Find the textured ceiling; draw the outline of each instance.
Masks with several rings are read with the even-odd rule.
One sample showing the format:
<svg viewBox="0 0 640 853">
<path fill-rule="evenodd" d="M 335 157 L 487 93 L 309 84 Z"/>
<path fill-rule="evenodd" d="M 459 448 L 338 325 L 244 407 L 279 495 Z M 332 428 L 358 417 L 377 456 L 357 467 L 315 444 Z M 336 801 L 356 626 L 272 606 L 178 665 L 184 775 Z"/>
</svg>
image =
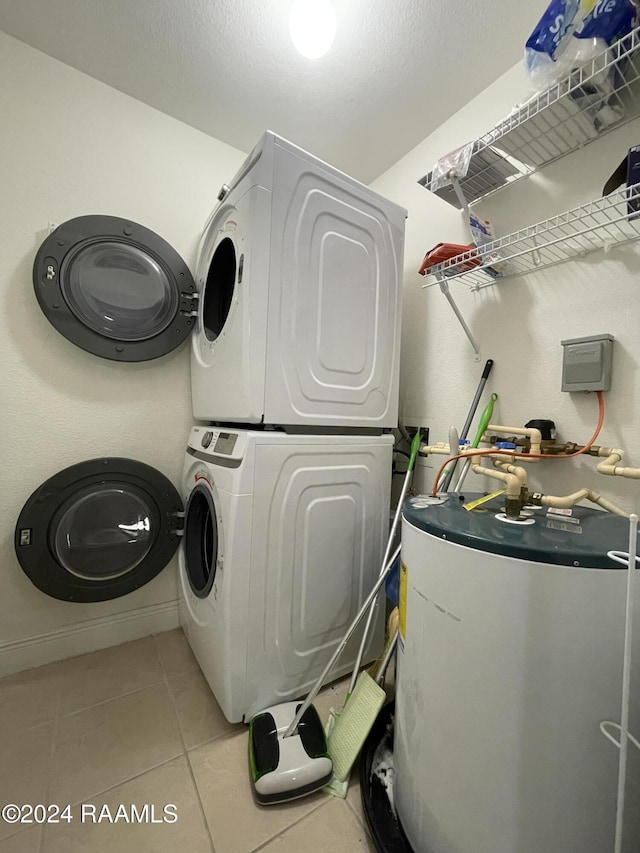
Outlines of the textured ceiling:
<svg viewBox="0 0 640 853">
<path fill-rule="evenodd" d="M 310 61 L 297 54 L 287 33 L 290 0 L 0 0 L 0 29 L 66 63 L 243 151 L 249 151 L 265 128 L 275 131 L 365 182 L 373 180 L 470 99 L 519 60 L 526 39 L 548 0 L 335 0 L 337 35 L 332 49 L 322 59 Z"/>
</svg>

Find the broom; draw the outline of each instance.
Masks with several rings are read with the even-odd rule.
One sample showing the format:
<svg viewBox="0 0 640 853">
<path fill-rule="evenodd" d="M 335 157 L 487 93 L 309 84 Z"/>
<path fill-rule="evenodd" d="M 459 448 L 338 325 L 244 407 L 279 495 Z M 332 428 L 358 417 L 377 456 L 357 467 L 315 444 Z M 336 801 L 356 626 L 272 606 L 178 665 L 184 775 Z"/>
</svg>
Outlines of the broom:
<svg viewBox="0 0 640 853">
<path fill-rule="evenodd" d="M 333 764 L 333 777 L 327 788 L 333 793 L 345 797 L 347 779 L 354 763 L 386 699 L 386 694 L 382 686 L 386 669 L 397 640 L 397 631 L 393 634 L 391 648 L 382 663 L 378 677 L 374 679 L 367 671 L 363 671 L 358 675 L 375 609 L 375 599 L 370 608 L 368 618 L 355 664 L 343 711 L 333 721 L 329 720 L 328 752 Z M 420 431 L 418 430 L 412 442 L 409 462 L 382 564 L 381 575 L 387 571 L 387 561 L 411 479 L 415 461 L 420 445 Z"/>
</svg>

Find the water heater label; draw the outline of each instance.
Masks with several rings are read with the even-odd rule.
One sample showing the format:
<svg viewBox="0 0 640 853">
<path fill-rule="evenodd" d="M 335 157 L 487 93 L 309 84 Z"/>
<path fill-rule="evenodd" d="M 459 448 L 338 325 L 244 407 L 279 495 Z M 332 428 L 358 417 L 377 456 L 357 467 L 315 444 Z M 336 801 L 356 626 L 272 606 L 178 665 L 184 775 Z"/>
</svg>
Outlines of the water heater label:
<svg viewBox="0 0 640 853">
<path fill-rule="evenodd" d="M 404 562 L 401 562 L 400 567 L 399 596 L 399 634 L 403 642 L 406 638 L 406 614 L 407 600 L 408 578 L 408 568 Z"/>
<path fill-rule="evenodd" d="M 549 507 L 547 511 L 547 515 L 553 515 L 572 516 L 573 510 L 569 508 Z"/>
</svg>

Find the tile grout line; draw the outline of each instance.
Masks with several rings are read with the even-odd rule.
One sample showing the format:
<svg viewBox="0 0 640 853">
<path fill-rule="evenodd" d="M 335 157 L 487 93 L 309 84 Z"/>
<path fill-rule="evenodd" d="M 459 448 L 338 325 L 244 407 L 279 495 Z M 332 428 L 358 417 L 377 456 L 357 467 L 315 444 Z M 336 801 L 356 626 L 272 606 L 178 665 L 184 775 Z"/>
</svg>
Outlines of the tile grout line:
<svg viewBox="0 0 640 853">
<path fill-rule="evenodd" d="M 180 738 L 183 748 L 183 752 L 196 796 L 200 811 L 209 841 L 212 853 L 216 853 L 211 832 L 204 808 L 186 744 L 183 729 L 177 709 L 175 699 L 172 691 L 169 686 L 169 677 L 162 661 L 155 635 L 153 635 L 155 649 L 160 665 L 163 676 L 163 681 L 177 722 Z"/>
<path fill-rule="evenodd" d="M 154 635 L 149 635 L 153 642 L 156 659 L 159 665 L 161 678 L 158 680 L 127 692 L 66 713 L 62 714 L 64 675 L 68 661 L 74 658 L 69 658 L 59 661 L 60 666 L 57 678 L 56 700 L 51 718 L 29 727 L 24 732 L 46 726 L 52 726 L 52 731 L 47 768 L 47 779 L 43 801 L 46 805 L 50 805 L 54 776 L 55 762 L 57 751 L 57 741 L 61 721 L 82 713 L 141 692 L 161 684 L 165 686 L 176 718 L 177 714 L 171 691 L 168 686 L 169 677 L 166 673 Z M 110 786 L 95 793 L 88 797 L 69 804 L 73 808 L 89 799 L 93 800 L 128 782 L 136 779 L 169 763 L 187 752 L 179 720 L 178 727 L 183 751 Z M 47 824 L 43 823 L 32 827 L 23 826 L 3 839 L 2 843 L 37 826 L 40 831 L 35 853 L 43 853 Z M 177 678 L 190 672 L 186 670 L 173 676 Z M 190 762 L 186 762 L 193 779 Z M 208 832 L 208 825 L 205 817 L 205 824 Z"/>
<path fill-rule="evenodd" d="M 71 803 L 71 807 L 74 807 L 90 800 L 94 800 L 103 795 L 108 793 L 121 786 L 163 766 L 180 757 L 180 752 L 158 763 L 114 784 L 102 789 L 94 794 Z M 55 734 L 57 735 L 58 729 L 58 721 L 66 719 L 77 714 L 82 713 L 141 692 L 161 684 L 167 687 L 164 679 L 161 680 L 113 698 L 68 714 L 60 715 L 56 720 Z M 62 703 L 62 699 L 61 690 L 59 700 L 59 707 Z M 164 671 L 161 664 L 161 672 L 164 673 Z"/>
<path fill-rule="evenodd" d="M 44 800 L 47 805 L 50 804 L 55 764 L 57 739 L 58 735 L 62 704 L 62 697 L 66 662 L 63 659 L 59 672 L 59 681 L 56 700 L 56 706 L 53 721 L 52 737 L 51 739 L 49 759 L 48 776 L 45 796 Z M 40 828 L 40 834 L 38 848 L 38 853 L 42 853 L 44 849 L 46 824 L 42 824 Z"/>
<path fill-rule="evenodd" d="M 117 788 L 136 780 L 147 774 L 152 772 L 172 762 L 181 757 L 180 752 L 158 763 L 135 774 L 93 794 L 71 803 L 69 805 L 73 808 L 84 803 L 94 801 L 98 798 L 111 792 Z"/>
<path fill-rule="evenodd" d="M 160 676 L 159 678 L 140 687 L 136 687 L 121 694 L 63 713 L 60 712 L 60 718 L 68 717 L 99 706 L 107 703 L 142 691 L 147 688 L 160 684 L 165 683 L 165 677 L 168 679 L 185 675 L 193 670 L 185 670 L 169 676 L 165 669 L 156 639 L 156 634 L 146 635 L 152 640 L 156 659 L 160 670 Z M 59 662 L 62 666 L 63 672 L 68 661 L 76 659 L 74 657 L 64 659 Z M 117 645 L 103 649 L 99 649 L 94 652 L 84 653 L 89 655 L 109 649 L 115 649 L 120 647 Z M 135 643 L 147 638 L 143 637 L 136 640 L 130 641 Z M 62 700 L 61 694 L 59 705 L 61 712 Z M 81 655 L 78 657 L 83 657 L 86 655 Z M 119 645 L 127 645 L 127 643 Z"/>
<path fill-rule="evenodd" d="M 141 687 L 137 687 L 124 693 L 118 695 L 75 710 L 60 714 L 60 719 L 64 719 L 99 707 L 109 703 L 141 692 L 149 688 L 157 686 L 164 683 L 163 679 L 161 678 L 156 681 L 146 684 Z"/>
<path fill-rule="evenodd" d="M 361 825 L 368 831 L 365 820 L 363 815 L 359 814 L 356 809 L 348 799 L 349 798 L 345 797 L 344 801 L 355 817 L 360 825 Z"/>
<path fill-rule="evenodd" d="M 54 725 L 51 748 L 50 767 L 46 800 L 49 804 L 53 779 L 54 762 L 56 751 L 56 744 L 60 721 L 65 720 L 76 715 L 142 692 L 153 687 L 163 685 L 167 691 L 172 708 L 176 717 L 177 715 L 164 667 L 160 658 L 154 634 L 153 636 L 156 658 L 160 667 L 161 679 L 152 683 L 125 693 L 66 714 L 61 714 L 62 702 L 62 683 L 60 687 L 56 703 L 56 712 L 52 721 Z M 160 762 L 91 795 L 69 804 L 72 808 L 90 800 L 94 800 L 129 782 L 139 778 L 165 765 L 186 754 L 185 747 L 179 720 L 177 720 L 179 733 L 182 746 L 182 751 Z M 45 830 L 46 824 L 42 824 L 38 853 L 43 853 Z M 64 671 L 66 660 L 62 660 L 61 676 Z"/>
<path fill-rule="evenodd" d="M 279 831 L 256 847 L 251 850 L 250 853 L 258 853 L 275 840 L 285 835 L 293 828 L 317 813 L 322 808 L 328 804 L 333 798 L 331 795 L 327 795 L 326 800 L 321 802 L 308 812 L 301 816 L 283 829 Z"/>
</svg>

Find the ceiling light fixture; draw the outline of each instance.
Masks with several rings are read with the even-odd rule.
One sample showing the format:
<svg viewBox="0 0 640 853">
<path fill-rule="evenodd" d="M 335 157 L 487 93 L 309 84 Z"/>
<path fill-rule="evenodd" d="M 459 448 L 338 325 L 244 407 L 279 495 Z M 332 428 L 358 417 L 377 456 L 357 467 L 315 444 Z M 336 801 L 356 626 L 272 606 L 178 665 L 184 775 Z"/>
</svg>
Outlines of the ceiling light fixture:
<svg viewBox="0 0 640 853">
<path fill-rule="evenodd" d="M 291 7 L 289 23 L 290 32 L 294 45 L 303 56 L 310 59 L 316 59 L 324 55 L 330 48 L 335 36 L 336 28 L 336 17 L 334 8 L 331 0 L 294 0 Z"/>
</svg>

